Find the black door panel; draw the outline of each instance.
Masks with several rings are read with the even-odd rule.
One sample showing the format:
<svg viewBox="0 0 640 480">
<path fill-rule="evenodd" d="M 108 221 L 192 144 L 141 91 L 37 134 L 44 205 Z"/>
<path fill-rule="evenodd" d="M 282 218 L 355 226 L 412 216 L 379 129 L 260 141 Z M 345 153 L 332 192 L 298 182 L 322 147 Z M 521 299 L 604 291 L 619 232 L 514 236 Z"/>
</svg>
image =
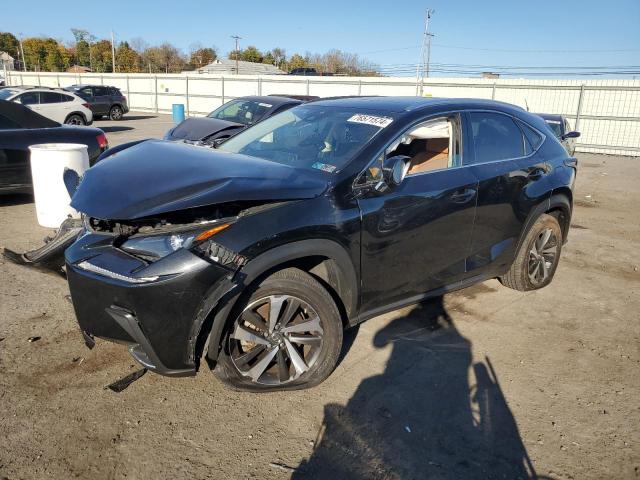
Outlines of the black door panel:
<svg viewBox="0 0 640 480">
<path fill-rule="evenodd" d="M 550 188 L 547 179 L 548 167 L 544 162 L 532 164 L 534 156 L 515 160 L 500 161 L 471 167 L 479 181 L 478 200 L 471 252 L 467 269 L 476 273 L 482 273 L 477 269 L 485 269 L 489 271 L 501 272 L 508 267 L 513 259 L 519 238 L 528 215 L 532 208 L 549 195 Z"/>
<path fill-rule="evenodd" d="M 469 252 L 477 194 L 477 181 L 469 168 L 461 167 L 408 176 L 398 188 L 383 195 L 359 200 L 363 220 L 362 231 L 362 311 L 369 311 L 387 304 L 411 298 L 433 289 L 461 279 L 465 276 L 465 262 Z"/>
</svg>

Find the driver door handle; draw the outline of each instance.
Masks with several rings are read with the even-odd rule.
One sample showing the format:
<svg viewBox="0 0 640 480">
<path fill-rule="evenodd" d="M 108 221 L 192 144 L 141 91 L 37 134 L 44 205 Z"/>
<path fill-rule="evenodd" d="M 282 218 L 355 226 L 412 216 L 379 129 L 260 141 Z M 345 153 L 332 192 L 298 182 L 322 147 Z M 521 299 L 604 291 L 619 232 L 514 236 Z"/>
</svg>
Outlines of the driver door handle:
<svg viewBox="0 0 640 480">
<path fill-rule="evenodd" d="M 474 198 L 476 194 L 476 189 L 466 188 L 468 189 L 460 190 L 455 192 L 450 196 L 450 200 L 455 203 L 463 204 L 468 202 Z"/>
</svg>

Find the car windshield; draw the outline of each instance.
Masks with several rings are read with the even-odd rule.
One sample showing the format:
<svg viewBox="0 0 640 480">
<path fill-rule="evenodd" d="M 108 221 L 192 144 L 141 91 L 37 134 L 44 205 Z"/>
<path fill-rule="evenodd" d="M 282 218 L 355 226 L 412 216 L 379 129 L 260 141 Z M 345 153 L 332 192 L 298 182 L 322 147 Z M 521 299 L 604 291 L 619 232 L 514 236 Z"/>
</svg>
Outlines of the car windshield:
<svg viewBox="0 0 640 480">
<path fill-rule="evenodd" d="M 247 125 L 251 125 L 258 122 L 267 112 L 273 108 L 273 104 L 265 101 L 247 100 L 233 100 L 223 105 L 209 114 L 208 118 L 214 118 L 242 124 Z"/>
<path fill-rule="evenodd" d="M 6 89 L 0 89 L 0 100 L 5 100 L 14 95 L 20 92 L 17 90 L 5 88 Z"/>
<path fill-rule="evenodd" d="M 352 109 L 339 109 L 335 107 L 305 105 L 296 107 L 276 115 L 237 135 L 219 146 L 219 150 L 253 156 L 296 167 L 316 169 L 331 173 L 339 171 L 355 156 L 357 152 L 381 130 L 392 122 L 392 118 L 361 113 Z"/>
<path fill-rule="evenodd" d="M 547 124 L 551 129 L 557 138 L 562 136 L 561 122 L 560 121 L 552 120 L 545 120 Z"/>
</svg>

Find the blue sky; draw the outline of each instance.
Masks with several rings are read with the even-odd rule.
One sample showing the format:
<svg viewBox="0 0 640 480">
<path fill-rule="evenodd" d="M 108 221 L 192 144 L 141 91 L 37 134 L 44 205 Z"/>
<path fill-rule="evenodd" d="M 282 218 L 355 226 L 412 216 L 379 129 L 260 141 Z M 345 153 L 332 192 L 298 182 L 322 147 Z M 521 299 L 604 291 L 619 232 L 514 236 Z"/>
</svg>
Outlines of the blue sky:
<svg viewBox="0 0 640 480">
<path fill-rule="evenodd" d="M 77 3 L 71 8 L 53 8 L 50 1 L 30 0 L 28 10 L 42 14 L 26 14 L 23 8 L 4 8 L 0 20 L 0 31 L 9 31 L 27 36 L 46 35 L 65 41 L 72 41 L 71 27 L 85 28 L 100 38 L 107 38 L 112 27 L 118 41 L 141 37 L 152 44 L 168 41 L 187 51 L 195 41 L 207 46 L 215 45 L 223 55 L 233 48 L 231 34 L 242 36 L 241 46 L 254 45 L 263 50 L 279 46 L 286 49 L 287 53 L 322 52 L 335 48 L 359 54 L 390 71 L 411 70 L 419 60 L 425 9 L 429 7 L 435 10 L 431 23 L 433 38 L 431 63 L 489 66 L 640 66 L 640 0 L 614 0 L 608 3 L 592 0 L 541 0 L 528 2 L 520 0 L 428 0 L 424 2 L 414 0 L 372 1 L 340 0 L 224 1 L 185 0 L 181 2 L 161 0 L 139 0 Z"/>
</svg>

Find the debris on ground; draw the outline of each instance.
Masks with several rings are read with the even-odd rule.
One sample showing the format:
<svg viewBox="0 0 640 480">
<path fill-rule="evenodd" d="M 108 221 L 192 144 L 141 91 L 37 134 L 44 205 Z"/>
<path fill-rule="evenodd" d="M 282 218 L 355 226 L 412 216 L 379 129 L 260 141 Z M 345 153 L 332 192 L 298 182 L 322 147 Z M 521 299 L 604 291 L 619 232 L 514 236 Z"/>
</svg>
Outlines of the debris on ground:
<svg viewBox="0 0 640 480">
<path fill-rule="evenodd" d="M 275 462 L 268 463 L 271 467 L 279 469 L 289 473 L 301 473 L 303 470 L 286 465 L 281 463 Z"/>
<path fill-rule="evenodd" d="M 109 389 L 117 393 L 121 392 L 126 389 L 129 385 L 143 376 L 147 371 L 146 367 L 141 369 L 126 376 L 106 386 L 105 389 Z"/>
<path fill-rule="evenodd" d="M 78 365 L 82 364 L 85 359 L 83 358 L 85 357 L 78 356 L 80 357 L 75 357 L 72 359 L 72 363 L 77 363 Z"/>
<path fill-rule="evenodd" d="M 31 343 L 35 342 L 41 339 L 41 337 L 39 336 L 33 336 L 28 338 L 28 342 Z"/>
</svg>

